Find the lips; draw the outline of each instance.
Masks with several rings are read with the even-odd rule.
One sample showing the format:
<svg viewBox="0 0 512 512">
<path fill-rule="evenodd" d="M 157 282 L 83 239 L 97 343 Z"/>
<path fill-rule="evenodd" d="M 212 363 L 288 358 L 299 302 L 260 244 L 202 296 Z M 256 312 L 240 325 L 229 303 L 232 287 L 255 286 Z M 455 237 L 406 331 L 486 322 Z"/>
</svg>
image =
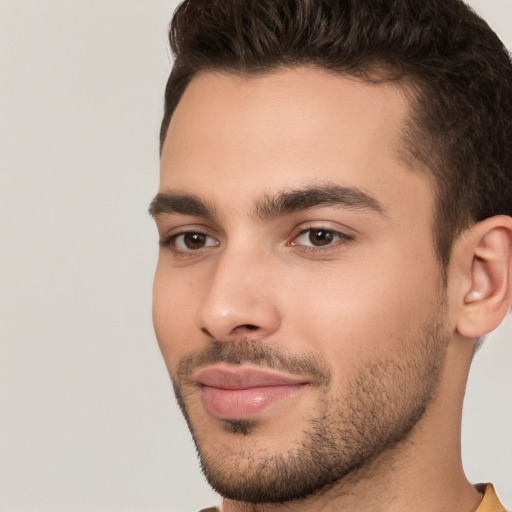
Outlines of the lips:
<svg viewBox="0 0 512 512">
<path fill-rule="evenodd" d="M 252 368 L 211 367 L 199 371 L 194 379 L 201 388 L 201 399 L 207 410 L 216 417 L 224 419 L 248 419 L 256 416 L 265 409 L 275 404 L 289 399 L 301 392 L 308 383 L 305 378 L 271 371 Z"/>
</svg>

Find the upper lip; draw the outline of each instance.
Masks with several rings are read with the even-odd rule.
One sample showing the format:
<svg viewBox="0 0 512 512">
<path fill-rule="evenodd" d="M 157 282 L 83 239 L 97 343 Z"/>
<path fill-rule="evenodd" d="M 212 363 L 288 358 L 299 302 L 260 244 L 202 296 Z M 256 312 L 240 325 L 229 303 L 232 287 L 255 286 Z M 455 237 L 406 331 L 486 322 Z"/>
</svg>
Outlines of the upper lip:
<svg viewBox="0 0 512 512">
<path fill-rule="evenodd" d="M 259 387 L 282 386 L 291 386 L 305 384 L 309 381 L 303 376 L 297 376 L 290 374 L 283 374 L 275 371 L 257 368 L 245 367 L 240 367 L 232 368 L 224 366 L 214 366 L 201 369 L 195 374 L 194 379 L 199 385 L 230 390 L 239 390 Z"/>
</svg>

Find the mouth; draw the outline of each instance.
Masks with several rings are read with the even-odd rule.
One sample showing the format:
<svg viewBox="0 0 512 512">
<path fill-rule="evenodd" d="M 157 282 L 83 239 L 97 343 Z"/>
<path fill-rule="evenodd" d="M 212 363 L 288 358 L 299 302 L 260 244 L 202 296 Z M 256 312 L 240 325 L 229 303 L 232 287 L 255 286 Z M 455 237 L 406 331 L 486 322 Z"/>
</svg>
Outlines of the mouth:
<svg viewBox="0 0 512 512">
<path fill-rule="evenodd" d="M 200 370 L 195 376 L 195 383 L 200 387 L 202 404 L 214 416 L 221 419 L 247 419 L 255 417 L 264 410 L 275 404 L 291 399 L 303 390 L 309 383 L 306 377 L 247 367 L 240 367 L 232 368 L 225 366 L 215 366 Z"/>
</svg>

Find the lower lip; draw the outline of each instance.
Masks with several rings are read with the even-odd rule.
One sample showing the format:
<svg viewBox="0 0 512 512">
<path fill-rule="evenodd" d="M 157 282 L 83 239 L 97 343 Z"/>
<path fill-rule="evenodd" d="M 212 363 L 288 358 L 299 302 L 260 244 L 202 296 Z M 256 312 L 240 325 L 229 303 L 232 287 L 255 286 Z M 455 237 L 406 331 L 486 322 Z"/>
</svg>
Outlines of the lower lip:
<svg viewBox="0 0 512 512">
<path fill-rule="evenodd" d="M 276 403 L 293 397 L 303 389 L 304 385 L 284 385 L 279 386 L 255 387 L 254 388 L 234 390 L 230 389 L 223 389 L 207 386 L 202 387 L 201 394 L 203 403 L 210 413 L 219 418 L 226 419 L 248 419 L 253 417 L 271 405 Z"/>
</svg>

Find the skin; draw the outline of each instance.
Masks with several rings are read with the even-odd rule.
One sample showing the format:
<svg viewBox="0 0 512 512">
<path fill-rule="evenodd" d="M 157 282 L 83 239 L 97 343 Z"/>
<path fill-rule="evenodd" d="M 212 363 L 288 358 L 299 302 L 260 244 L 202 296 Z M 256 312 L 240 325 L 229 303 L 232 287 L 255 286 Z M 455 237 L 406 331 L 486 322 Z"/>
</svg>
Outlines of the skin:
<svg viewBox="0 0 512 512">
<path fill-rule="evenodd" d="M 244 486 L 270 466 L 268 481 L 277 455 L 288 459 L 309 439 L 314 423 L 328 427 L 331 442 L 348 453 L 353 445 L 369 452 L 339 480 L 293 503 L 252 505 L 239 498 L 223 500 L 223 512 L 254 510 L 374 510 L 377 502 L 381 511 L 475 511 L 482 497 L 464 477 L 460 459 L 460 419 L 466 379 L 473 353 L 473 339 L 497 326 L 510 302 L 508 271 L 511 221 L 500 217 L 471 229 L 456 243 L 445 288 L 432 240 L 433 192 L 428 173 L 412 168 L 400 158 L 401 131 L 410 109 L 405 95 L 395 86 L 370 84 L 305 66 L 250 78 L 206 71 L 192 79 L 172 118 L 162 153 L 160 195 L 152 208 L 162 243 L 154 284 L 154 323 L 159 345 L 205 465 L 210 465 L 210 480 Z M 241 367 L 256 367 L 250 355 L 261 348 L 263 355 L 275 351 L 286 361 L 315 360 L 321 374 L 303 372 L 308 383 L 295 395 L 271 404 L 245 423 L 230 422 L 216 416 L 205 405 L 194 377 L 201 368 L 201 356 L 215 345 L 228 362 L 216 365 L 229 368 L 231 354 L 243 354 Z M 325 189 L 334 186 L 358 192 L 341 203 L 325 202 L 297 210 L 275 208 L 276 199 L 291 190 Z M 378 443 L 366 442 L 364 433 L 352 444 L 346 438 L 368 430 L 377 432 Z M 316 246 L 320 227 L 335 237 L 325 245 Z M 301 375 L 300 367 L 284 364 L 280 373 Z M 177 195 L 201 199 L 201 205 L 175 200 Z M 191 231 L 205 234 L 201 240 L 183 236 Z M 335 455 L 353 461 L 359 453 Z M 187 368 L 185 361 L 198 361 L 198 367 Z M 369 412 L 358 424 L 359 411 Z M 494 298 L 496 306 L 490 309 L 488 297 Z"/>
</svg>

